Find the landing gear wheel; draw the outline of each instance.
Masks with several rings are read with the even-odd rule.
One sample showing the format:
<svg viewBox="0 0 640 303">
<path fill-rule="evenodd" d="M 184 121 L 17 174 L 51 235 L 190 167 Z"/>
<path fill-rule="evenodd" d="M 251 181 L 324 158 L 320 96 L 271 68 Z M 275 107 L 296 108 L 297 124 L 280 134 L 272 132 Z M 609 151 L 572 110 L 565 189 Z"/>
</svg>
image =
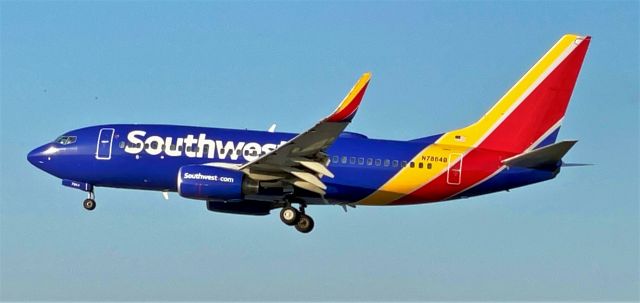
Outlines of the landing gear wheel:
<svg viewBox="0 0 640 303">
<path fill-rule="evenodd" d="M 290 226 L 295 225 L 298 221 L 300 217 L 300 212 L 294 208 L 290 206 L 287 206 L 283 207 L 280 213 L 280 217 L 283 223 Z"/>
<path fill-rule="evenodd" d="M 308 233 L 312 231 L 314 227 L 314 223 L 313 219 L 309 216 L 305 214 L 301 214 L 299 219 L 295 226 L 295 227 L 299 232 L 304 233 Z"/>
<path fill-rule="evenodd" d="M 85 209 L 90 211 L 95 209 L 96 205 L 96 204 L 95 200 L 88 198 L 83 201 L 83 205 Z"/>
</svg>

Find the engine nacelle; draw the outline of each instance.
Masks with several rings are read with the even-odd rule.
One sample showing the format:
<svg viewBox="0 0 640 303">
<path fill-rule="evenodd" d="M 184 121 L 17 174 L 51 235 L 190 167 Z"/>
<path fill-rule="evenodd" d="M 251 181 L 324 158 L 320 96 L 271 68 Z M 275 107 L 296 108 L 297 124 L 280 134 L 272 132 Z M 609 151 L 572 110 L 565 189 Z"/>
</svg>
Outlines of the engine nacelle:
<svg viewBox="0 0 640 303">
<path fill-rule="evenodd" d="M 246 194 L 257 194 L 259 185 L 257 181 L 245 177 L 244 173 L 235 170 L 204 165 L 187 165 L 180 168 L 178 175 L 178 191 L 181 196 L 186 198 L 213 201 L 225 201 L 242 200 Z"/>
</svg>

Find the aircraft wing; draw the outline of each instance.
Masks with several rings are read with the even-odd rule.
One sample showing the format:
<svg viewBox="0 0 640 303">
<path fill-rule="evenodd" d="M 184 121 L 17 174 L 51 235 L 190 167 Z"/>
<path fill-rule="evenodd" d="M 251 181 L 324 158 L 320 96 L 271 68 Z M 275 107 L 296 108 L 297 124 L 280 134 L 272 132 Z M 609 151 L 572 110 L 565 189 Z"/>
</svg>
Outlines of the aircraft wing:
<svg viewBox="0 0 640 303">
<path fill-rule="evenodd" d="M 335 140 L 351 121 L 355 115 L 363 97 L 371 76 L 370 73 L 364 73 L 333 113 L 317 123 L 312 127 L 279 147 L 255 160 L 242 165 L 239 169 L 253 179 L 268 182 L 263 183 L 268 186 L 270 180 L 274 186 L 281 186 L 283 182 L 321 195 L 325 194 L 326 187 L 320 179 L 323 175 L 332 178 L 333 174 L 326 168 L 330 160 L 325 151 Z"/>
</svg>

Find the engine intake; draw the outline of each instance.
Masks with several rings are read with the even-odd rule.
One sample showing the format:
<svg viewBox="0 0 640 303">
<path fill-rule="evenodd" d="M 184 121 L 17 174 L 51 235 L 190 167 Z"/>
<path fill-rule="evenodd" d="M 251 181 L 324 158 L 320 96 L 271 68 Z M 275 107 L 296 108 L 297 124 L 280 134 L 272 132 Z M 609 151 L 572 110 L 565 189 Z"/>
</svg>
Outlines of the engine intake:
<svg viewBox="0 0 640 303">
<path fill-rule="evenodd" d="M 226 201 L 243 200 L 245 195 L 257 194 L 259 186 L 257 181 L 247 178 L 242 172 L 230 169 L 223 168 L 204 165 L 187 165 L 180 168 L 178 175 L 178 191 L 181 196 L 186 198 L 213 201 Z"/>
</svg>

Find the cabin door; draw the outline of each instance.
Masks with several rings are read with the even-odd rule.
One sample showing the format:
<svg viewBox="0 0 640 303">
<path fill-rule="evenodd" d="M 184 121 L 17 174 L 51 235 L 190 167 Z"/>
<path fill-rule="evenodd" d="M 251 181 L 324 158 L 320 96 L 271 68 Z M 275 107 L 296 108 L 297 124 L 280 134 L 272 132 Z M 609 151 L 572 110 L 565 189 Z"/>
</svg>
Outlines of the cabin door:
<svg viewBox="0 0 640 303">
<path fill-rule="evenodd" d="M 112 144 L 114 133 L 114 128 L 102 128 L 99 133 L 97 144 L 96 159 L 103 160 L 109 160 L 111 157 L 111 152 Z"/>
<path fill-rule="evenodd" d="M 460 185 L 461 183 L 462 174 L 463 156 L 461 153 L 450 153 L 448 160 L 447 179 L 447 183 L 451 185 Z"/>
</svg>

